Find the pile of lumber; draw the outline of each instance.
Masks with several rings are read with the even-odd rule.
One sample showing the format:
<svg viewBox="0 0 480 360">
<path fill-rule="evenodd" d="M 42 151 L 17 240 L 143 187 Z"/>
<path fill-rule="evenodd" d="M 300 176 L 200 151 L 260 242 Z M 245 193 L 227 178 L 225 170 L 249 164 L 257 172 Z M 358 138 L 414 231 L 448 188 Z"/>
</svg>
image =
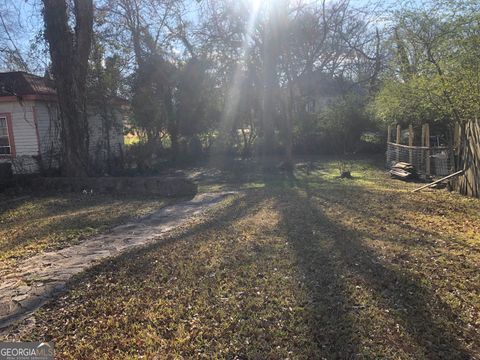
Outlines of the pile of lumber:
<svg viewBox="0 0 480 360">
<path fill-rule="evenodd" d="M 415 179 L 419 176 L 418 175 L 415 168 L 412 164 L 404 162 L 398 162 L 391 168 L 390 173 L 392 177 L 397 178 L 403 180 L 411 180 Z"/>
</svg>

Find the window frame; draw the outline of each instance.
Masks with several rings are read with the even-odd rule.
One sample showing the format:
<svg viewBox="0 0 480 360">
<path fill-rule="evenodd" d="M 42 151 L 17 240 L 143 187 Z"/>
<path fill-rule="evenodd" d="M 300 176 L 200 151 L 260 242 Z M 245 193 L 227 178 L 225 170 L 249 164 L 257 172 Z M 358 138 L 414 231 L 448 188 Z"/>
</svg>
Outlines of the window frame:
<svg viewBox="0 0 480 360">
<path fill-rule="evenodd" d="M 12 158 L 16 156 L 16 151 L 14 137 L 11 113 L 0 113 L 0 118 L 6 118 L 7 135 L 9 143 L 10 150 L 10 154 L 0 154 L 0 158 Z"/>
</svg>

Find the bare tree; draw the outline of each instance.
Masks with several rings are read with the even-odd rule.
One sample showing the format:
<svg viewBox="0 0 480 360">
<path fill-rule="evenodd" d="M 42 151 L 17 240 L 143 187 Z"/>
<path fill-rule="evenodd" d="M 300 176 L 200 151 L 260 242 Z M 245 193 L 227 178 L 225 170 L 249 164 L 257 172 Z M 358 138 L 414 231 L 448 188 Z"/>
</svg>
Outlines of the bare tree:
<svg viewBox="0 0 480 360">
<path fill-rule="evenodd" d="M 19 31 L 21 26 L 18 21 L 14 21 L 19 15 L 16 9 L 10 4 L 1 1 L 0 6 L 0 62 L 4 64 L 4 66 L 10 69 L 17 69 L 27 71 L 28 69 L 28 65 L 19 46 L 18 41 L 14 36 L 15 33 Z"/>
<path fill-rule="evenodd" d="M 62 171 L 65 176 L 88 176 L 89 148 L 88 126 L 86 104 L 86 82 L 92 35 L 93 19 L 93 5 L 92 0 L 74 0 L 72 12 L 75 25 L 71 28 L 72 19 L 70 18 L 69 3 L 65 0 L 43 0 L 44 8 L 43 12 L 45 25 L 45 36 L 49 44 L 52 66 L 52 70 L 55 80 L 61 117 L 62 161 Z"/>
</svg>

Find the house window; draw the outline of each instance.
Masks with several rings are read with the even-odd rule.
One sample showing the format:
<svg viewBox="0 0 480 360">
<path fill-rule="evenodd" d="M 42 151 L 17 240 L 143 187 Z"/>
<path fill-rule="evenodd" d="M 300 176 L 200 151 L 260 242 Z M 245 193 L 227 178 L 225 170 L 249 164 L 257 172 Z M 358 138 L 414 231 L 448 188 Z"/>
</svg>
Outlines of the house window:
<svg viewBox="0 0 480 360">
<path fill-rule="evenodd" d="M 12 153 L 11 148 L 11 143 L 9 137 L 9 131 L 8 127 L 7 118 L 4 116 L 0 116 L 0 155 L 9 155 Z"/>
</svg>

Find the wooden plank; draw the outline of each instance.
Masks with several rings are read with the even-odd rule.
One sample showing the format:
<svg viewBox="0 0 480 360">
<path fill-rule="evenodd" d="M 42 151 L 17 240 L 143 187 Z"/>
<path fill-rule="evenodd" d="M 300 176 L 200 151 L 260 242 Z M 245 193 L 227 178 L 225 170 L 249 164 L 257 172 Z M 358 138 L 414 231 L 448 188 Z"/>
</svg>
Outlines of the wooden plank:
<svg viewBox="0 0 480 360">
<path fill-rule="evenodd" d="M 392 175 L 399 178 L 406 179 L 409 177 L 413 176 L 412 175 L 411 173 L 401 170 L 391 170 L 390 173 Z"/>
<path fill-rule="evenodd" d="M 422 186 L 413 190 L 412 192 L 416 192 L 423 189 L 431 186 L 443 181 L 454 177 L 460 175 L 465 171 L 461 170 L 454 173 L 440 179 L 428 184 Z"/>
<path fill-rule="evenodd" d="M 413 146 L 411 147 L 407 145 L 392 143 L 394 142 L 390 142 L 389 144 L 400 147 L 408 149 L 410 148 L 415 149 L 419 149 L 426 150 L 431 149 L 430 147 L 422 146 Z M 438 147 L 433 147 L 437 150 L 448 150 L 449 148 L 445 146 L 442 146 Z"/>
<path fill-rule="evenodd" d="M 393 168 L 404 169 L 412 169 L 415 167 L 412 164 L 403 162 L 398 162 L 400 163 L 396 163 L 393 167 Z"/>
</svg>

